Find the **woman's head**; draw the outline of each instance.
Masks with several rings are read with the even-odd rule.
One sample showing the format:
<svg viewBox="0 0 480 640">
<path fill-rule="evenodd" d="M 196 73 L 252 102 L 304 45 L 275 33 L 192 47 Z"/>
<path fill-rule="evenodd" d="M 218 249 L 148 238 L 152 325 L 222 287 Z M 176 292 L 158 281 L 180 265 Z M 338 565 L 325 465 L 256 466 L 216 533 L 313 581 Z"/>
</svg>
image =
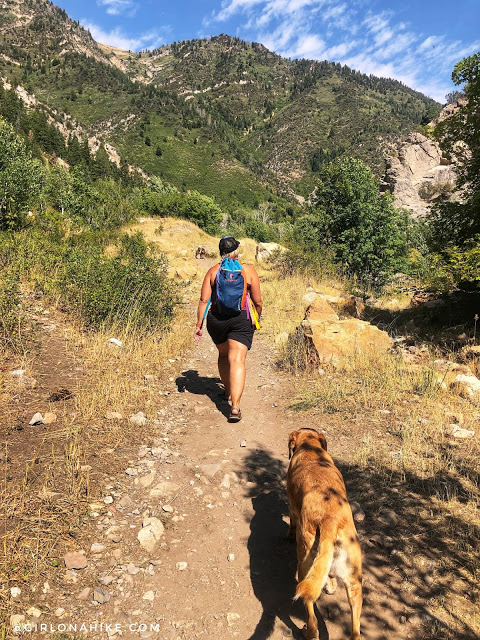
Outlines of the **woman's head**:
<svg viewBox="0 0 480 640">
<path fill-rule="evenodd" d="M 241 243 L 231 236 L 224 236 L 219 243 L 219 253 L 222 258 L 229 257 L 234 259 L 238 258 L 239 252 L 238 248 Z"/>
</svg>

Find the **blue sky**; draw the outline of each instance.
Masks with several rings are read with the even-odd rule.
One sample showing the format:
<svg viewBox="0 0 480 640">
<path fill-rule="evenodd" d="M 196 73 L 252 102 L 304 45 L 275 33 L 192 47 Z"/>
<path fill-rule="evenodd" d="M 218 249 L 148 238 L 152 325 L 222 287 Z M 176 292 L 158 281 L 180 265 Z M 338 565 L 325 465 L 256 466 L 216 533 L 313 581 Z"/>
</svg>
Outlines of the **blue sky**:
<svg viewBox="0 0 480 640">
<path fill-rule="evenodd" d="M 149 49 L 178 40 L 191 39 L 224 33 L 259 42 L 283 56 L 294 58 L 302 57 L 340 62 L 365 73 L 396 78 L 442 102 L 446 93 L 454 88 L 450 77 L 454 64 L 462 58 L 480 50 L 480 0 L 216 0 L 81 0 L 57 0 L 57 4 L 66 10 L 70 17 L 79 21 L 90 30 L 96 40 L 122 48 L 134 50 Z"/>
</svg>

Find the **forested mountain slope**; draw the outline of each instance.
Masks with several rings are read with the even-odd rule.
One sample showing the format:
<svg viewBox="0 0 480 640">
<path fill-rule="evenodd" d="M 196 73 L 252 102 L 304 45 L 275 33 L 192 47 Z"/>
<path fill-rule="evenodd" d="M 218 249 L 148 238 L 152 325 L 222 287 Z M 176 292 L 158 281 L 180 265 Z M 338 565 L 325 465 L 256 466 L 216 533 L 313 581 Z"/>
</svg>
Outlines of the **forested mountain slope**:
<svg viewBox="0 0 480 640">
<path fill-rule="evenodd" d="M 440 105 L 396 81 L 368 76 L 334 63 L 284 59 L 260 45 L 224 35 L 207 39 L 178 42 L 147 53 L 124 52 L 96 43 L 88 32 L 47 0 L 0 0 L 0 76 L 13 85 L 21 84 L 58 118 L 70 113 L 89 132 L 116 146 L 123 159 L 184 189 L 195 189 L 217 197 L 223 205 L 252 206 L 281 194 L 291 198 L 295 193 L 307 196 L 323 161 L 347 153 L 364 159 L 378 175 L 383 171 L 382 150 L 386 141 L 407 133 L 436 114 Z"/>
</svg>

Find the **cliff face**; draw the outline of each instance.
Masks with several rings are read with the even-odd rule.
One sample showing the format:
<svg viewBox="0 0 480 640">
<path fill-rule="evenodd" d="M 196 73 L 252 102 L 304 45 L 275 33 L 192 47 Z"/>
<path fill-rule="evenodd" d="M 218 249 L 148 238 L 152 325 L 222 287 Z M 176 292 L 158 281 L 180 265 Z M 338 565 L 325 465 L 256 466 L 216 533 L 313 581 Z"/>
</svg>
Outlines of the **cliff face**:
<svg viewBox="0 0 480 640">
<path fill-rule="evenodd" d="M 414 218 L 427 215 L 432 204 L 438 197 L 446 197 L 453 192 L 456 178 L 455 169 L 443 155 L 438 143 L 419 133 L 411 133 L 407 138 L 398 148 L 397 153 L 388 156 L 386 171 L 383 181 L 383 189 L 391 192 L 395 199 L 395 205 L 409 210 Z"/>
</svg>

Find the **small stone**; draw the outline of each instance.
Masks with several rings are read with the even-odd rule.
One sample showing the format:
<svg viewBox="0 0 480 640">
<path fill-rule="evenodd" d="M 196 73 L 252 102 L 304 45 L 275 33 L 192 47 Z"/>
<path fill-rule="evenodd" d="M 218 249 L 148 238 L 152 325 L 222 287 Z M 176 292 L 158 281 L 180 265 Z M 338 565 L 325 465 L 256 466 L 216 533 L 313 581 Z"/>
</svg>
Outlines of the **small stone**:
<svg viewBox="0 0 480 640">
<path fill-rule="evenodd" d="M 112 575 L 105 575 L 107 576 L 102 576 L 98 578 L 98 582 L 103 585 L 106 586 L 107 586 L 117 579 Z"/>
<path fill-rule="evenodd" d="M 475 431 L 469 430 L 461 427 L 457 424 L 449 424 L 446 429 L 446 434 L 452 437 L 459 439 L 464 439 L 471 438 L 475 436 Z"/>
<path fill-rule="evenodd" d="M 133 500 L 127 495 L 123 495 L 125 496 L 122 496 L 117 505 L 123 508 L 129 508 L 133 506 Z"/>
<path fill-rule="evenodd" d="M 84 601 L 88 600 L 90 593 L 91 589 L 87 587 L 81 591 L 78 596 L 78 599 Z"/>
<path fill-rule="evenodd" d="M 165 481 L 160 483 L 153 489 L 149 493 L 150 497 L 154 498 L 163 497 L 168 497 L 171 499 L 178 491 L 180 487 L 179 485 L 173 482 Z"/>
<path fill-rule="evenodd" d="M 78 570 L 86 568 L 88 564 L 87 560 L 84 554 L 79 552 L 68 552 L 64 557 L 64 562 L 67 570 L 76 569 Z"/>
<path fill-rule="evenodd" d="M 55 614 L 57 617 L 61 617 L 65 612 L 65 609 L 61 607 L 60 607 L 55 610 Z"/>
<path fill-rule="evenodd" d="M 112 532 L 107 535 L 107 539 L 112 542 L 116 544 L 117 544 L 122 541 L 123 537 L 123 535 L 119 532 Z"/>
<path fill-rule="evenodd" d="M 231 554 L 228 554 L 227 559 L 228 562 L 233 562 L 235 559 L 235 555 L 233 553 L 229 553 Z"/>
<path fill-rule="evenodd" d="M 283 637 L 293 637 L 293 631 L 289 628 L 287 628 L 283 630 Z"/>
<path fill-rule="evenodd" d="M 156 471 L 151 471 L 150 473 L 144 476 L 139 478 L 139 483 L 142 487 L 147 488 L 153 483 L 156 475 Z"/>
<path fill-rule="evenodd" d="M 226 489 L 230 489 L 231 485 L 230 476 L 229 474 L 225 474 L 223 479 L 221 483 L 220 482 L 220 486 Z"/>
<path fill-rule="evenodd" d="M 357 522 L 363 522 L 365 519 L 365 514 L 358 502 L 350 502 L 350 505 L 354 519 Z"/>
<path fill-rule="evenodd" d="M 242 447 L 242 448 L 247 446 L 247 443 L 245 439 L 242 439 L 240 443 L 240 447 Z"/>
<path fill-rule="evenodd" d="M 153 590 L 150 590 L 146 592 L 142 597 L 143 600 L 152 601 L 154 600 L 155 596 Z"/>
<path fill-rule="evenodd" d="M 31 426 L 42 424 L 44 423 L 43 420 L 44 420 L 42 414 L 38 412 L 36 413 L 35 413 L 29 423 L 30 427 Z"/>
<path fill-rule="evenodd" d="M 94 600 L 100 604 L 104 604 L 108 602 L 111 598 L 111 595 L 106 591 L 99 587 L 95 587 L 93 593 L 93 600 Z"/>
<path fill-rule="evenodd" d="M 183 571 L 187 569 L 188 565 L 188 563 L 186 562 L 177 562 L 176 565 L 176 569 L 179 571 Z"/>
<path fill-rule="evenodd" d="M 127 573 L 130 575 L 136 575 L 140 571 L 139 569 L 134 563 L 130 562 L 127 566 Z"/>
<path fill-rule="evenodd" d="M 106 548 L 105 546 L 99 543 L 93 543 L 90 548 L 90 552 L 94 554 L 98 554 L 104 552 Z"/>
<path fill-rule="evenodd" d="M 433 576 L 429 575 L 425 575 L 424 578 L 424 582 L 429 585 L 430 585 L 434 584 L 435 580 Z"/>
<path fill-rule="evenodd" d="M 21 589 L 18 587 L 12 587 L 10 590 L 11 597 L 14 598 L 19 597 L 21 593 Z"/>
<path fill-rule="evenodd" d="M 42 613 L 41 610 L 40 610 L 34 606 L 32 606 L 26 611 L 27 615 L 35 618 L 39 618 L 40 617 Z"/>
<path fill-rule="evenodd" d="M 110 411 L 105 414 L 105 418 L 108 420 L 122 420 L 123 418 L 122 414 L 116 411 Z"/>
<path fill-rule="evenodd" d="M 114 501 L 113 497 L 111 495 L 107 495 L 103 500 L 104 503 L 107 504 L 112 504 Z"/>
<path fill-rule="evenodd" d="M 111 344 L 117 347 L 122 347 L 123 345 L 122 341 L 118 340 L 120 339 L 112 338 L 111 338 L 107 341 Z"/>
<path fill-rule="evenodd" d="M 392 510 L 389 510 L 382 512 L 378 519 L 379 522 L 389 527 L 393 527 L 397 525 L 399 520 L 398 515 Z"/>
<path fill-rule="evenodd" d="M 133 415 L 129 418 L 130 422 L 136 426 L 142 427 L 146 425 L 147 421 L 147 419 L 144 413 L 140 411 Z"/>
<path fill-rule="evenodd" d="M 169 504 L 164 504 L 166 505 L 162 505 L 162 509 L 164 512 L 171 513 L 174 511 L 174 507 L 173 506 Z"/>
<path fill-rule="evenodd" d="M 236 613 L 228 612 L 226 618 L 227 616 L 227 622 L 229 626 L 232 626 L 232 624 L 240 619 L 240 615 Z"/>
<path fill-rule="evenodd" d="M 206 406 L 202 405 L 195 405 L 194 408 L 194 413 L 198 415 L 203 413 L 209 409 Z"/>
<path fill-rule="evenodd" d="M 401 624 L 405 624 L 407 621 L 407 616 L 403 615 L 402 614 L 399 618 L 399 623 Z"/>
<path fill-rule="evenodd" d="M 138 474 L 138 469 L 134 468 L 127 468 L 125 472 L 128 475 L 133 476 L 137 476 Z"/>
<path fill-rule="evenodd" d="M 378 411 L 379 414 L 384 415 L 390 415 L 391 413 L 391 411 L 386 409 L 382 409 Z"/>
<path fill-rule="evenodd" d="M 11 370 L 10 374 L 12 377 L 21 378 L 25 376 L 26 372 L 25 370 L 21 369 Z"/>
<path fill-rule="evenodd" d="M 56 423 L 57 418 L 56 414 L 52 412 L 46 412 L 43 418 L 43 423 L 46 425 L 53 424 L 55 421 Z"/>
<path fill-rule="evenodd" d="M 157 518 L 152 517 L 150 518 L 145 518 L 143 522 L 142 529 L 137 533 L 137 538 L 141 546 L 150 552 L 152 552 L 161 536 L 164 534 L 164 528 L 162 522 Z"/>
<path fill-rule="evenodd" d="M 154 375 L 150 374 L 146 374 L 145 376 L 144 374 L 144 381 L 148 383 L 151 383 L 153 382 L 158 378 Z"/>
</svg>

